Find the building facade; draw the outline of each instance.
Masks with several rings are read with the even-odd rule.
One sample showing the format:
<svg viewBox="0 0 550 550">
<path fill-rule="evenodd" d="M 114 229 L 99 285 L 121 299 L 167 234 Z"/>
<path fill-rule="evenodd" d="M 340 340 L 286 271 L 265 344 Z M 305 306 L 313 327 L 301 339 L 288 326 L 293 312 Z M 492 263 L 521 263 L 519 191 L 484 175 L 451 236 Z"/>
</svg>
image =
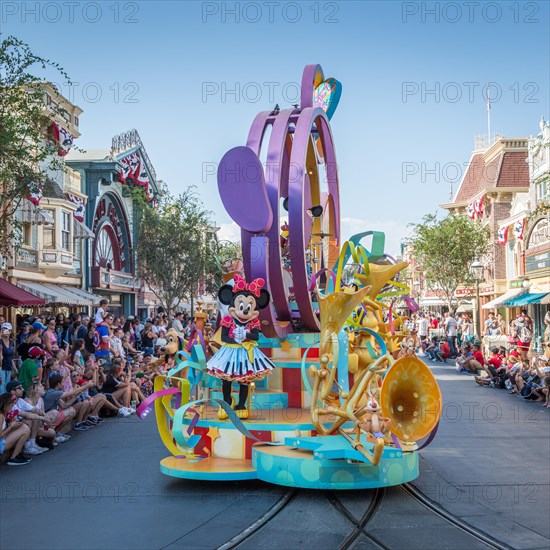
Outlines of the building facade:
<svg viewBox="0 0 550 550">
<path fill-rule="evenodd" d="M 529 189 L 528 146 L 528 138 L 506 138 L 498 135 L 491 139 L 481 143 L 472 154 L 468 167 L 453 202 L 440 206 L 455 215 L 466 215 L 490 229 L 490 240 L 488 253 L 481 260 L 484 265 L 483 279 L 480 284 L 480 322 L 482 327 L 490 309 L 494 309 L 515 293 L 509 287 L 507 276 L 506 250 L 499 242 L 499 229 L 502 221 L 509 218 L 517 195 L 527 193 Z M 464 287 L 457 290 L 457 297 L 473 297 L 477 289 Z M 501 312 L 507 318 L 510 314 L 503 308 Z"/>
<path fill-rule="evenodd" d="M 85 256 L 89 241 L 93 235 L 84 225 L 82 215 L 87 199 L 86 193 L 82 191 L 80 175 L 67 165 L 65 154 L 73 139 L 80 137 L 79 122 L 82 110 L 57 93 L 53 87 L 45 85 L 46 106 L 51 115 L 52 129 L 55 125 L 57 135 L 62 134 L 64 146 L 60 143 L 59 156 L 60 166 L 55 170 L 45 170 L 45 179 L 40 190 L 36 189 L 23 198 L 15 213 L 20 233 L 20 245 L 15 248 L 7 266 L 7 278 L 9 282 L 43 300 L 46 304 L 39 307 L 42 312 L 52 314 L 79 311 L 93 306 L 100 299 L 87 291 L 85 279 Z M 9 316 L 14 319 L 17 314 L 32 313 L 32 307 L 11 310 Z"/>
<path fill-rule="evenodd" d="M 92 198 L 86 213 L 86 224 L 93 234 L 91 245 L 85 254 L 85 262 L 88 267 L 85 279 L 94 292 L 106 297 L 110 303 L 109 308 L 117 315 L 136 315 L 139 305 L 148 308 L 154 305 L 150 303 L 150 296 L 142 296 L 142 304 L 138 303 L 141 283 L 137 276 L 136 242 L 138 235 L 139 210 L 132 189 L 136 187 L 142 187 L 147 201 L 153 202 L 159 191 L 156 174 L 137 131 L 133 130 L 112 138 L 111 149 L 91 150 L 84 153 L 75 151 L 68 156 L 67 164 L 80 174 L 85 193 Z"/>
<path fill-rule="evenodd" d="M 542 118 L 539 134 L 528 139 L 528 148 L 529 188 L 527 192 L 517 196 L 510 217 L 501 221 L 499 231 L 501 247 L 505 249 L 507 268 L 507 287 L 516 295 L 504 303 L 508 308 L 512 317 L 523 308 L 527 308 L 533 320 L 534 334 L 532 347 L 535 352 L 542 351 L 545 329 L 544 318 L 550 303 L 550 144 L 550 124 Z"/>
</svg>

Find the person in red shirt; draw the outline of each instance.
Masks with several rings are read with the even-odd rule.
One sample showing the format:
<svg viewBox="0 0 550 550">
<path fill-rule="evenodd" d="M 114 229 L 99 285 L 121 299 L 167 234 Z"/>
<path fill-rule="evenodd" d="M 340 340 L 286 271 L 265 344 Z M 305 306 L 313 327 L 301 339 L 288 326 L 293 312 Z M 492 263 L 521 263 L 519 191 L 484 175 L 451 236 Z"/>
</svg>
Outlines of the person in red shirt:
<svg viewBox="0 0 550 550">
<path fill-rule="evenodd" d="M 472 355 L 470 359 L 466 364 L 471 373 L 476 373 L 480 372 L 485 369 L 485 360 L 483 355 L 478 344 L 473 344 L 473 350 Z"/>
<path fill-rule="evenodd" d="M 438 329 L 439 325 L 439 322 L 435 315 L 431 319 L 430 324 L 430 328 L 433 329 Z"/>
<path fill-rule="evenodd" d="M 440 349 L 443 355 L 444 360 L 449 359 L 451 355 L 450 349 L 449 345 L 447 341 L 442 340 L 440 344 Z"/>
<path fill-rule="evenodd" d="M 498 348 L 495 347 L 491 349 L 491 356 L 487 362 L 488 366 L 489 364 L 489 368 L 491 367 L 495 369 L 495 371 L 499 369 L 502 365 L 502 357 L 499 352 Z"/>
</svg>

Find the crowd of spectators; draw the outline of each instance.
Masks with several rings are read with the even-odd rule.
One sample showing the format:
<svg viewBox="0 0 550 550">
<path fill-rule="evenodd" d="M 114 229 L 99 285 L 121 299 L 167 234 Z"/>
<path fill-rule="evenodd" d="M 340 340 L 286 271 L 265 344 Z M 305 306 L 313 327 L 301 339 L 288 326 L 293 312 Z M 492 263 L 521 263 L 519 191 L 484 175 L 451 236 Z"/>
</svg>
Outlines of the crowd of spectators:
<svg viewBox="0 0 550 550">
<path fill-rule="evenodd" d="M 407 320 L 406 326 L 414 337 L 417 350 L 422 352 L 433 361 L 444 363 L 454 358 L 457 372 L 473 375 L 476 383 L 482 386 L 504 389 L 524 399 L 542 402 L 544 407 L 550 408 L 550 311 L 546 315 L 544 321 L 546 328 L 543 338 L 544 344 L 543 353 L 529 359 L 528 355 L 533 337 L 533 321 L 524 308 L 519 314 L 506 325 L 501 315 L 490 311 L 481 331 L 484 337 L 502 337 L 506 345 L 493 346 L 485 353 L 480 341 L 475 339 L 472 321 L 468 313 L 451 315 L 447 313 L 443 316 L 420 313 Z"/>
<path fill-rule="evenodd" d="M 15 332 L 11 324 L 0 318 L 0 427 L 0 454 L 6 453 L 8 466 L 27 465 L 34 455 L 45 453 L 70 440 L 69 430 L 87 431 L 101 424 L 109 416 L 129 417 L 136 412 L 136 408 L 152 391 L 154 377 L 158 374 L 152 363 L 166 341 L 165 336 L 168 329 L 173 328 L 181 337 L 188 337 L 191 329 L 191 318 L 182 312 L 170 320 L 163 312 L 143 322 L 135 317 L 115 316 L 109 309 L 108 300 L 102 300 L 94 316 L 73 313 L 67 318 L 62 314 L 52 317 L 38 315 L 21 319 Z"/>
</svg>

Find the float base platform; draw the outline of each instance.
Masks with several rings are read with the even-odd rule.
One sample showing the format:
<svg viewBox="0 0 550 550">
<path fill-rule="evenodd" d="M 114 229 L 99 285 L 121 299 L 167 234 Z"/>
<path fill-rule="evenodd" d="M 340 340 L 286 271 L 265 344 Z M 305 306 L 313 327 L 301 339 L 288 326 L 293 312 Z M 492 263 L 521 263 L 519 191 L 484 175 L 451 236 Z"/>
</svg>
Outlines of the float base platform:
<svg viewBox="0 0 550 550">
<path fill-rule="evenodd" d="M 240 459 L 233 459 L 210 457 L 202 459 L 190 459 L 171 456 L 162 460 L 160 464 L 160 469 L 163 474 L 170 476 L 179 478 L 214 481 L 227 480 L 242 480 L 257 479 L 257 473 L 250 460 Z"/>
<path fill-rule="evenodd" d="M 200 458 L 195 455 L 189 458 L 171 456 L 162 460 L 160 466 L 161 472 L 172 477 L 210 481 L 258 479 L 268 483 L 285 486 L 310 489 L 331 490 L 341 490 L 375 488 L 402 484 L 414 480 L 419 473 L 417 452 L 404 452 L 393 447 L 385 447 L 380 463 L 376 466 L 364 461 L 354 460 L 356 452 L 341 436 L 319 437 L 287 438 L 286 445 L 269 445 L 258 443 L 252 446 L 252 459 L 227 458 L 212 456 Z M 369 449 L 371 445 L 366 443 L 365 448 Z M 347 458 L 334 458 L 339 455 Z"/>
</svg>

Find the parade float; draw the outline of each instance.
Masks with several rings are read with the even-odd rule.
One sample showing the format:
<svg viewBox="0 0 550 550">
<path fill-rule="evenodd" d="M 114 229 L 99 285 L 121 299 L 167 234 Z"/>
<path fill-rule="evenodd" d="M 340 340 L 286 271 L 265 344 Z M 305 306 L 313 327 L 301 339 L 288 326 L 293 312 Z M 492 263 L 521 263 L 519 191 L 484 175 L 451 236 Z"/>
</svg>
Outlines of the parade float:
<svg viewBox="0 0 550 550">
<path fill-rule="evenodd" d="M 217 332 L 206 341 L 195 327 L 193 337 L 176 355 L 176 366 L 154 380 L 154 393 L 137 409 L 141 419 L 154 409 L 161 439 L 171 455 L 160 461 L 161 472 L 172 477 L 205 480 L 235 480 L 254 479 L 285 486 L 324 489 L 353 489 L 383 487 L 409 482 L 418 476 L 418 451 L 434 437 L 442 408 L 441 393 L 429 368 L 416 358 L 398 310 L 399 303 L 413 310 L 417 307 L 400 275 L 407 264 L 396 261 L 384 251 L 384 233 L 370 230 L 341 241 L 338 169 L 330 123 L 341 96 L 341 85 L 335 78 L 325 78 L 320 65 L 307 65 L 303 71 L 300 104 L 290 108 L 259 112 L 251 124 L 246 144 L 227 151 L 218 167 L 218 187 L 225 209 L 241 229 L 241 257 L 224 260 L 224 284 L 218 296 L 221 313 Z M 368 195 L 355 181 L 357 197 L 369 211 Z"/>
</svg>

